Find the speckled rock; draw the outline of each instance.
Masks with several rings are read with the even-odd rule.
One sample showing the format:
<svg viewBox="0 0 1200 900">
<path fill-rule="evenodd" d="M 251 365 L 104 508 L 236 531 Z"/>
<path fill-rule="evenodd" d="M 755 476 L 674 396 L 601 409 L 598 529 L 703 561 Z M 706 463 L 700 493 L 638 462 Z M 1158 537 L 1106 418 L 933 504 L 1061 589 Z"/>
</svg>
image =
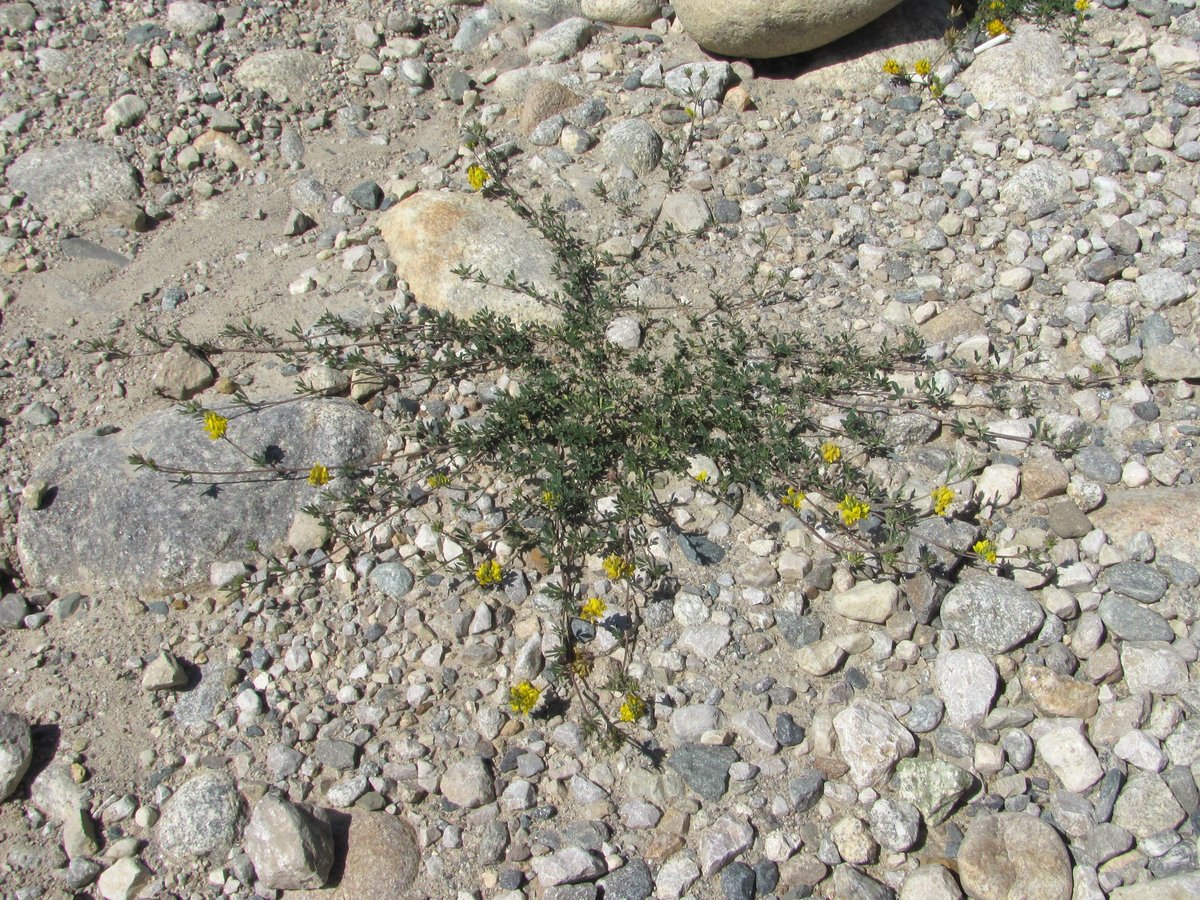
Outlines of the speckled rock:
<svg viewBox="0 0 1200 900">
<path fill-rule="evenodd" d="M 1071 861 L 1062 840 L 1054 829 L 1033 815 L 1021 813 L 1005 813 L 978 817 L 971 825 L 959 849 L 958 859 L 960 878 L 969 895 L 980 900 L 1005 900 L 1017 896 L 1037 897 L 1046 900 L 1071 900 L 1073 884 Z"/>
</svg>

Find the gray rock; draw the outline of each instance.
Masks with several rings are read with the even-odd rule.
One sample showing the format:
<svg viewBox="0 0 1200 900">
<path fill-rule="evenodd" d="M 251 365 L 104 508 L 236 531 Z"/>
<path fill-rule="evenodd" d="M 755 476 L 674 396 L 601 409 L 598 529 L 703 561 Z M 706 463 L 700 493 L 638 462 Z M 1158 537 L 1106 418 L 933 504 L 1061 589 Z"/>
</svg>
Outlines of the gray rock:
<svg viewBox="0 0 1200 900">
<path fill-rule="evenodd" d="M 31 4 L 23 2 L 0 4 L 0 29 L 10 34 L 14 34 L 29 31 L 33 26 L 36 20 L 36 10 Z"/>
<path fill-rule="evenodd" d="M 159 464 L 208 471 L 244 469 L 247 460 L 226 441 L 211 441 L 198 419 L 171 411 L 148 416 L 127 430 L 109 435 L 81 434 L 61 442 L 40 463 L 36 475 L 52 487 L 53 499 L 36 510 L 22 509 L 18 531 L 18 548 L 26 576 L 37 583 L 60 592 L 104 587 L 151 593 L 207 587 L 210 562 L 248 556 L 245 547 L 251 540 L 267 555 L 286 555 L 286 537 L 295 515 L 316 497 L 304 477 L 209 487 L 199 482 L 182 488 L 163 474 L 133 467 L 126 461 L 131 453 L 141 453 Z M 385 428 L 357 404 L 335 400 L 305 399 L 243 412 L 229 408 L 228 435 L 249 452 L 281 452 L 283 465 L 297 468 L 301 476 L 317 461 L 330 468 L 371 464 L 382 454 Z M 130 523 L 130 527 L 111 529 L 114 520 Z"/>
<path fill-rule="evenodd" d="M 1155 603 L 1163 597 L 1169 585 L 1166 577 L 1146 564 L 1139 562 L 1122 562 L 1105 570 L 1105 578 L 1110 589 L 1125 596 L 1144 603 Z"/>
<path fill-rule="evenodd" d="M 480 757 L 472 757 L 449 766 L 441 779 L 441 790 L 446 799 L 457 806 L 472 809 L 493 801 L 496 797 L 493 776 L 485 760 Z"/>
<path fill-rule="evenodd" d="M 869 816 L 871 833 L 881 846 L 893 852 L 905 852 L 915 846 L 919 838 L 921 822 L 921 814 L 916 806 L 908 802 L 881 798 L 871 805 Z"/>
<path fill-rule="evenodd" d="M 640 176 L 646 176 L 658 166 L 662 152 L 662 139 L 648 122 L 636 118 L 623 121 L 614 125 L 604 134 L 597 152 L 602 160 L 612 167 L 627 166 Z"/>
<path fill-rule="evenodd" d="M 970 774 L 964 770 L 941 760 L 925 759 L 905 759 L 898 763 L 891 783 L 900 798 L 913 804 L 921 813 L 928 825 L 932 826 L 940 824 L 948 818 L 957 803 L 974 784 Z"/>
<path fill-rule="evenodd" d="M 1178 380 L 1191 380 L 1200 379 L 1200 353 L 1195 352 L 1194 346 L 1176 342 L 1147 348 L 1143 358 L 1143 369 L 1148 374 L 1161 379 Z"/>
<path fill-rule="evenodd" d="M 23 628 L 25 618 L 33 612 L 32 608 L 21 594 L 11 593 L 0 598 L 0 629 L 8 629 L 13 630 Z"/>
<path fill-rule="evenodd" d="M 945 708 L 951 724 L 961 728 L 970 728 L 982 721 L 990 710 L 999 682 L 999 676 L 995 667 L 987 657 L 975 651 L 955 650 L 939 654 L 933 666 L 939 694 L 945 703 Z"/>
<path fill-rule="evenodd" d="M 421 855 L 414 830 L 402 817 L 381 812 L 356 812 L 351 814 L 345 862 L 337 896 L 347 899 L 360 897 L 364 900 L 386 900 L 410 895 L 419 867 Z"/>
<path fill-rule="evenodd" d="M 838 738 L 840 754 L 849 767 L 851 778 L 859 788 L 868 787 L 887 777 L 900 759 L 916 754 L 916 743 L 911 734 L 883 707 L 871 701 L 860 699 L 834 717 L 833 722 Z"/>
<path fill-rule="evenodd" d="M 621 316 L 614 319 L 608 326 L 605 333 L 606 340 L 613 345 L 630 352 L 637 350 L 641 346 L 642 336 L 642 329 L 639 321 L 635 318 L 628 316 Z"/>
<path fill-rule="evenodd" d="M 152 873 L 141 861 L 134 857 L 125 857 L 118 860 L 100 875 L 97 884 L 101 896 L 107 900 L 134 900 L 152 880 Z"/>
<path fill-rule="evenodd" d="M 1068 166 L 1057 160 L 1042 158 L 1024 164 L 1000 187 L 1001 198 L 1010 205 L 1021 210 L 1032 218 L 1042 216 L 1059 208 L 1071 193 L 1071 184 Z M 972 65 L 968 72 L 974 71 L 978 66 Z M 986 59 L 993 54 L 984 54 L 981 59 Z M 1030 30 L 1034 35 L 1039 32 Z"/>
<path fill-rule="evenodd" d="M 215 30 L 219 27 L 220 18 L 216 10 L 206 4 L 189 0 L 179 0 L 168 4 L 166 12 L 166 25 L 169 30 L 177 34 L 191 37 Z"/>
<path fill-rule="evenodd" d="M 334 860 L 334 847 L 332 829 L 328 821 L 313 814 L 310 809 L 268 793 L 256 804 L 245 832 L 245 851 L 253 863 L 257 880 L 266 887 L 275 890 L 293 890 L 322 887 L 327 879 Z"/>
<path fill-rule="evenodd" d="M 1190 289 L 1186 279 L 1180 274 L 1169 269 L 1159 269 L 1139 275 L 1136 284 L 1141 296 L 1142 305 L 1151 310 L 1157 310 L 1178 304 L 1188 296 Z"/>
<path fill-rule="evenodd" d="M 654 881 L 649 868 L 645 861 L 639 858 L 627 860 L 625 865 L 605 877 L 598 882 L 603 889 L 605 897 L 620 898 L 627 900 L 644 900 L 652 895 L 654 888 Z"/>
<path fill-rule="evenodd" d="M 1121 791 L 1113 810 L 1113 824 L 1127 830 L 1141 840 L 1178 826 L 1184 819 L 1186 815 L 1167 785 L 1160 776 L 1149 772 L 1135 772 Z"/>
<path fill-rule="evenodd" d="M 127 128 L 141 121 L 149 110 L 148 104 L 137 95 L 127 94 L 120 97 L 105 110 L 104 119 L 106 124 L 117 130 Z"/>
<path fill-rule="evenodd" d="M 664 85 L 675 95 L 688 100 L 703 101 L 707 100 L 720 101 L 734 78 L 732 67 L 728 63 L 722 62 L 703 61 L 685 63 L 664 74 Z"/>
<path fill-rule="evenodd" d="M 1096 753 L 1086 736 L 1068 723 L 1049 727 L 1036 738 L 1037 753 L 1060 780 L 1066 790 L 1078 793 L 1085 791 L 1103 776 L 1103 771 Z"/>
<path fill-rule="evenodd" d="M 255 53 L 245 59 L 233 73 L 234 80 L 248 90 L 263 90 L 278 102 L 304 100 L 320 81 L 319 76 L 323 67 L 321 58 L 313 52 L 297 49 L 276 49 Z"/>
<path fill-rule="evenodd" d="M 198 352 L 180 343 L 176 343 L 163 353 L 153 376 L 153 385 L 160 394 L 175 400 L 188 400 L 213 385 L 216 379 L 216 372 L 204 357 Z"/>
<path fill-rule="evenodd" d="M 32 757 L 32 743 L 29 725 L 19 716 L 8 713 L 0 713 L 0 803 L 8 799 L 16 790 L 28 770 Z"/>
<path fill-rule="evenodd" d="M 225 773 L 210 771 L 196 775 L 182 785 L 163 807 L 156 831 L 158 846 L 166 858 L 180 864 L 191 858 L 209 858 L 220 861 L 237 839 L 243 805 L 235 780 Z"/>
<path fill-rule="evenodd" d="M 465 318 L 486 309 L 519 322 L 546 322 L 558 320 L 558 311 L 521 293 L 501 287 L 511 272 L 546 296 L 562 289 L 552 273 L 556 261 L 550 245 L 500 202 L 490 202 L 479 195 L 428 193 L 422 191 L 393 206 L 379 220 L 379 227 L 400 277 L 406 280 L 418 303 Z M 468 265 L 488 279 L 492 284 L 485 287 L 464 279 L 451 270 L 460 265 Z"/>
<path fill-rule="evenodd" d="M 1141 643 L 1125 642 L 1121 649 L 1121 663 L 1130 693 L 1179 694 L 1187 688 L 1188 682 L 1187 664 L 1172 648 L 1156 643 Z"/>
<path fill-rule="evenodd" d="M 112 147 L 81 141 L 69 141 L 50 148 L 33 148 L 26 151 L 7 169 L 9 188 L 25 192 L 29 202 L 43 215 L 68 225 L 75 225 L 97 216 L 113 203 L 136 199 L 140 191 L 133 168 Z"/>
<path fill-rule="evenodd" d="M 579 0 L 493 0 L 491 5 L 504 14 L 512 18 L 530 22 L 538 28 L 547 28 L 567 19 L 581 14 L 581 10 Z"/>
<path fill-rule="evenodd" d="M 963 894 L 954 877 L 944 866 L 932 862 L 921 865 L 906 878 L 900 892 L 900 900 L 962 900 Z"/>
<path fill-rule="evenodd" d="M 187 674 L 174 656 L 166 651 L 161 651 L 144 669 L 141 683 L 143 690 L 154 691 L 174 690 L 185 686 L 188 680 Z"/>
<path fill-rule="evenodd" d="M 904 725 L 914 733 L 922 734 L 930 732 L 937 728 L 943 717 L 945 710 L 945 704 L 937 697 L 927 695 L 917 698 L 911 705 L 911 709 L 903 718 Z"/>
<path fill-rule="evenodd" d="M 1114 545 L 1123 547 L 1136 532 L 1147 531 L 1152 534 L 1157 552 L 1169 554 L 1194 566 L 1200 565 L 1200 542 L 1195 541 L 1195 528 L 1189 518 L 1178 514 L 1178 510 L 1200 508 L 1200 484 L 1175 487 L 1145 488 L 1135 491 L 1109 492 L 1103 506 L 1090 514 L 1096 527 L 1104 530 Z"/>
<path fill-rule="evenodd" d="M 1121 465 L 1108 450 L 1094 445 L 1083 448 L 1073 455 L 1073 460 L 1077 471 L 1089 479 L 1104 484 L 1115 484 L 1121 481 L 1122 469 Z"/>
<path fill-rule="evenodd" d="M 844 864 L 838 866 L 834 873 L 833 882 L 833 896 L 850 900 L 895 900 L 895 892 L 889 887 L 874 879 L 850 865 Z"/>
<path fill-rule="evenodd" d="M 57 822 L 63 822 L 84 808 L 86 801 L 84 790 L 73 780 L 71 768 L 64 762 L 56 759 L 35 777 L 30 788 L 31 801 L 35 807 Z"/>
<path fill-rule="evenodd" d="M 1099 606 L 1099 614 L 1106 628 L 1112 633 L 1125 640 L 1136 641 L 1172 641 L 1176 638 L 1168 622 L 1160 615 L 1136 602 L 1117 595 L 1110 594 L 1104 597 Z"/>
<path fill-rule="evenodd" d="M 558 62 L 567 59 L 588 44 L 594 32 L 594 26 L 589 19 L 581 17 L 571 17 L 553 26 L 530 41 L 526 48 L 527 55 L 532 59 L 547 59 Z"/>
<path fill-rule="evenodd" d="M 1200 895 L 1200 871 L 1192 871 L 1167 877 L 1115 888 L 1109 896 L 1113 900 L 1185 900 Z"/>
<path fill-rule="evenodd" d="M 593 881 L 608 870 L 603 857 L 594 851 L 572 846 L 533 859 L 532 867 L 541 887 L 546 888 L 558 885 L 574 884 Z"/>
<path fill-rule="evenodd" d="M 671 192 L 663 202 L 661 215 L 663 221 L 678 231 L 687 234 L 695 234 L 704 230 L 711 221 L 711 214 L 706 202 L 699 192 L 687 190 Z"/>
<path fill-rule="evenodd" d="M 985 900 L 995 900 L 1015 896 L 1037 897 L 1041 900 L 1071 900 L 1073 883 L 1071 862 L 1062 840 L 1054 829 L 1035 816 L 1021 813 L 978 816 L 972 823 L 959 849 L 958 860 L 960 879 L 969 896 Z"/>
<path fill-rule="evenodd" d="M 482 44 L 487 38 L 490 33 L 501 21 L 501 17 L 498 12 L 490 7 L 484 7 L 461 20 L 458 30 L 453 41 L 453 48 L 460 53 L 473 50 Z"/>
<path fill-rule="evenodd" d="M 699 835 L 698 854 L 702 875 L 707 878 L 711 878 L 731 861 L 751 847 L 754 841 L 754 829 L 749 823 L 735 816 L 727 814 L 719 818 Z"/>
<path fill-rule="evenodd" d="M 686 743 L 670 754 L 667 761 L 689 787 L 703 798 L 709 800 L 719 800 L 727 791 L 730 766 L 740 758 L 737 752 L 729 747 Z"/>
<path fill-rule="evenodd" d="M 389 597 L 396 600 L 402 599 L 410 592 L 414 584 L 414 576 L 403 564 L 392 562 L 381 564 L 372 569 L 369 578 L 371 583 Z"/>
<path fill-rule="evenodd" d="M 1054 36 L 1036 29 L 1019 29 L 1008 42 L 976 57 L 957 80 L 985 107 L 1013 108 L 1019 106 L 1036 108 L 1044 106 L 1044 101 L 1062 92 L 1070 83 L 1070 78 L 1063 73 L 1063 46 Z M 1057 206 L 1070 190 L 1069 179 L 1065 185 L 1056 174 L 1053 192 L 1041 197 L 1054 205 L 1046 208 L 1040 200 L 1029 206 L 1022 203 L 1019 207 L 1033 216 L 1043 215 Z M 1065 173 L 1066 167 L 1055 162 L 1054 169 Z"/>
<path fill-rule="evenodd" d="M 802 771 L 788 782 L 788 795 L 794 812 L 800 814 L 808 811 L 821 799 L 825 783 L 825 779 L 822 773 L 815 769 L 809 768 Z"/>
<path fill-rule="evenodd" d="M 647 26 L 660 17 L 661 12 L 659 0 L 582 0 L 581 7 L 583 14 L 594 20 L 617 25 L 640 27 Z"/>
<path fill-rule="evenodd" d="M 737 2 L 715 2 L 711 0 L 676 0 L 671 4 L 685 30 L 705 50 L 725 56 L 757 59 L 779 57 L 811 50 L 830 43 L 855 31 L 894 7 L 898 0 L 839 0 L 833 3 L 816 3 L 809 0 L 741 0 Z"/>
<path fill-rule="evenodd" d="M 990 575 L 980 575 L 960 583 L 947 594 L 942 607 L 942 619 L 944 626 L 955 631 L 963 646 L 993 654 L 1005 652 L 1023 643 L 1036 633 L 1044 620 L 1043 609 L 1028 591 L 1012 582 Z"/>
</svg>

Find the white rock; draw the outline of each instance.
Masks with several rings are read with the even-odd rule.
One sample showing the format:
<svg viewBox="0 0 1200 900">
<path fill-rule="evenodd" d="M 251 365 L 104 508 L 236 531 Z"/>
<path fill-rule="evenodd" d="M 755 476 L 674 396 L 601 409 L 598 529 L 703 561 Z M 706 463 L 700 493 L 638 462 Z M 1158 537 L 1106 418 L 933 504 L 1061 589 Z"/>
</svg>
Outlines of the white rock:
<svg viewBox="0 0 1200 900">
<path fill-rule="evenodd" d="M 1050 728 L 1036 740 L 1037 751 L 1059 779 L 1066 790 L 1079 793 L 1085 791 L 1103 776 L 1103 771 L 1097 755 L 1085 736 L 1069 725 Z"/>
<path fill-rule="evenodd" d="M 888 775 L 899 760 L 915 754 L 916 744 L 912 734 L 890 713 L 880 705 L 870 701 L 860 699 L 834 716 L 833 723 L 838 738 L 841 755 L 849 767 L 851 778 L 860 789 L 871 786 Z"/>
<path fill-rule="evenodd" d="M 745 821 L 728 814 L 723 816 L 701 834 L 698 849 L 701 871 L 706 878 L 711 878 L 729 863 L 753 844 L 754 838 L 754 829 Z"/>
<path fill-rule="evenodd" d="M 981 722 L 990 710 L 999 682 L 999 676 L 996 668 L 987 656 L 976 651 L 964 650 L 954 650 L 940 653 L 934 663 L 934 672 L 939 696 L 943 700 L 950 723 L 958 728 L 969 729 Z"/>
<path fill-rule="evenodd" d="M 838 594 L 833 599 L 833 605 L 836 612 L 844 617 L 852 620 L 877 624 L 884 624 L 895 611 L 899 597 L 899 588 L 889 580 L 879 582 L 861 582 L 849 590 Z"/>
</svg>

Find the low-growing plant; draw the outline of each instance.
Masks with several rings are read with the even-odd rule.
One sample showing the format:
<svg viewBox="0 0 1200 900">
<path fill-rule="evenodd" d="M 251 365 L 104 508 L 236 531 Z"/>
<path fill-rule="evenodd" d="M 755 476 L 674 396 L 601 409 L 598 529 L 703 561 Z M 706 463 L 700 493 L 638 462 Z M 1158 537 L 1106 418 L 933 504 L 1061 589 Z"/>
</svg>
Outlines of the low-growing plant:
<svg viewBox="0 0 1200 900">
<path fill-rule="evenodd" d="M 495 524 L 481 531 L 443 521 L 439 531 L 464 551 L 450 563 L 427 560 L 482 592 L 501 592 L 536 558 L 545 576 L 536 585 L 536 602 L 554 634 L 545 673 L 507 685 L 506 705 L 513 714 L 538 716 L 567 702 L 576 708 L 587 730 L 611 746 L 631 741 L 649 753 L 654 693 L 637 654 L 645 604 L 670 594 L 670 542 L 697 566 L 720 561 L 724 548 L 677 525 L 676 509 L 697 497 L 763 528 L 792 527 L 866 577 L 893 578 L 933 569 L 931 550 L 983 567 L 1029 565 L 1003 556 L 968 487 L 977 462 L 952 462 L 927 482 L 891 483 L 881 475 L 896 452 L 895 417 L 914 414 L 964 440 L 987 446 L 993 439 L 981 415 L 1007 413 L 1012 401 L 986 390 L 1002 381 L 1031 390 L 1064 382 L 1035 372 L 1039 357 L 1033 349 L 1003 367 L 990 360 L 934 365 L 915 332 L 870 344 L 840 330 L 756 330 L 744 313 L 796 301 L 795 287 L 751 261 L 750 278 L 735 291 L 718 292 L 691 306 L 649 304 L 628 291 L 647 268 L 675 263 L 684 239 L 661 224 L 658 209 L 643 223 L 633 256 L 619 259 L 598 250 L 547 201 L 535 207 L 510 182 L 505 159 L 477 129 L 467 136 L 477 156 L 464 173 L 465 185 L 511 210 L 545 237 L 556 253 L 559 290 L 544 292 L 512 272 L 498 285 L 467 265 L 461 277 L 535 298 L 558 313 L 555 322 L 520 325 L 489 310 L 464 320 L 411 304 L 393 307 L 368 325 L 325 313 L 310 329 L 296 325 L 284 334 L 247 322 L 227 328 L 223 340 L 203 346 L 205 353 L 274 353 L 296 366 L 317 363 L 352 371 L 396 394 L 413 378 L 507 377 L 480 416 L 417 419 L 408 426 L 409 457 L 386 459 L 365 472 L 342 472 L 325 459 L 287 468 L 238 442 L 236 409 L 256 406 L 239 392 L 226 410 L 187 406 L 211 439 L 229 442 L 248 461 L 245 470 L 210 472 L 140 456 L 132 460 L 186 484 L 223 479 L 280 478 L 304 479 L 320 494 L 308 510 L 331 526 L 339 544 L 365 554 L 376 553 L 376 529 L 441 491 L 469 499 L 495 494 L 504 504 Z M 970 539 L 957 547 L 943 546 L 922 523 L 940 519 L 967 523 Z M 634 316 L 646 336 L 632 348 L 608 341 L 606 330 L 619 316 Z M 692 122 L 675 156 L 681 161 L 701 122 Z M 1039 424 L 1037 439 L 1054 440 L 1052 428 Z M 1021 401 L 1036 406 L 1035 392 Z"/>
</svg>

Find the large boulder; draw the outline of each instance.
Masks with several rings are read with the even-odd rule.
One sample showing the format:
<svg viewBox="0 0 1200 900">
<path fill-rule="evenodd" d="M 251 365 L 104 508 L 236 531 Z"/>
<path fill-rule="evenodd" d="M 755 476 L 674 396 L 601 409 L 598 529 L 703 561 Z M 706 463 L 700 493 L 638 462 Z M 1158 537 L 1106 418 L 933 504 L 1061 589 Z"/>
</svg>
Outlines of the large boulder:
<svg viewBox="0 0 1200 900">
<path fill-rule="evenodd" d="M 672 6 L 688 34 L 708 51 L 732 57 L 771 58 L 803 52 L 822 46 L 855 31 L 896 6 L 899 0 L 674 0 Z"/>
<path fill-rule="evenodd" d="M 6 171 L 10 187 L 24 192 L 35 209 L 44 216 L 68 225 L 74 225 L 95 217 L 115 202 L 136 199 L 140 190 L 135 171 L 116 150 L 110 147 L 85 141 L 69 141 L 51 148 L 33 148 L 23 153 Z"/>
<path fill-rule="evenodd" d="M 49 485 L 40 507 L 23 507 L 18 528 L 18 552 L 28 581 L 58 592 L 112 589 L 151 594 L 207 587 L 211 563 L 248 558 L 247 543 L 253 541 L 266 554 L 286 554 L 288 532 L 301 509 L 319 498 L 303 476 L 253 481 L 233 476 L 211 479 L 196 476 L 193 484 L 177 485 L 173 477 L 129 464 L 128 457 L 137 452 L 163 466 L 205 471 L 236 471 L 254 467 L 228 440 L 211 440 L 199 419 L 173 410 L 150 415 L 127 430 L 110 434 L 84 433 L 64 440 L 41 461 L 33 477 Z M 278 458 L 280 466 L 302 470 L 320 462 L 336 475 L 338 467 L 372 464 L 383 454 L 387 429 L 361 407 L 344 400 L 300 399 L 249 409 L 241 407 L 220 410 L 229 418 L 226 435 L 245 452 Z"/>
<path fill-rule="evenodd" d="M 502 203 L 490 201 L 479 195 L 424 192 L 415 194 L 390 209 L 379 221 L 379 227 L 399 275 L 407 281 L 418 303 L 465 318 L 486 309 L 517 322 L 552 322 L 558 318 L 558 311 L 525 294 L 502 286 L 510 273 L 547 296 L 561 289 L 552 272 L 556 260 L 550 245 Z M 490 284 L 484 286 L 455 274 L 454 269 L 465 264 L 486 277 Z"/>
</svg>

